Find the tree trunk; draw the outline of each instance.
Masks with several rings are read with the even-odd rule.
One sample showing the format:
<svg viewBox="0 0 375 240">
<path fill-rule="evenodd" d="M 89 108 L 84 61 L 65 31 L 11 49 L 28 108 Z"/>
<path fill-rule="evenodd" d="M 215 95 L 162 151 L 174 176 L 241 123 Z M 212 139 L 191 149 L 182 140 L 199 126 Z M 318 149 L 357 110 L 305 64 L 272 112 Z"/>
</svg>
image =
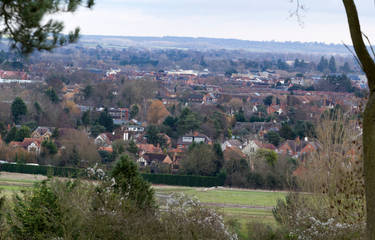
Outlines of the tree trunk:
<svg viewBox="0 0 375 240">
<path fill-rule="evenodd" d="M 369 97 L 364 114 L 363 125 L 363 148 L 364 168 L 366 196 L 366 200 L 367 220 L 366 219 L 367 236 L 368 240 L 375 240 L 375 92 L 375 64 L 363 40 L 356 6 L 353 0 L 343 0 L 348 20 L 350 33 L 355 51 L 362 68 L 366 75 L 368 80 L 369 92 Z"/>
<path fill-rule="evenodd" d="M 364 166 L 365 181 L 367 213 L 367 232 L 369 240 L 375 240 L 375 95 L 371 94 L 364 113 L 363 126 L 363 134 Z"/>
</svg>

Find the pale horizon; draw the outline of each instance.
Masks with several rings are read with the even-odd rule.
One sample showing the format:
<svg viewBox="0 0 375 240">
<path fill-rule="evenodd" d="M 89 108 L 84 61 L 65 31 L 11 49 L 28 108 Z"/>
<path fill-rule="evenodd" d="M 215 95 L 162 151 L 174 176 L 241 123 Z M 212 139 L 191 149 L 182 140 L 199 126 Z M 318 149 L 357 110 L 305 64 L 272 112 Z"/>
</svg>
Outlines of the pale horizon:
<svg viewBox="0 0 375 240">
<path fill-rule="evenodd" d="M 57 17 L 65 22 L 66 32 L 80 26 L 82 35 L 126 36 L 161 37 L 165 36 L 188 37 L 221 38 L 255 41 L 302 42 L 317 42 L 341 44 L 351 44 L 344 8 L 341 1 L 333 0 L 304 0 L 307 10 L 302 15 L 302 25 L 294 18 L 289 16 L 293 6 L 288 0 L 269 0 L 261 2 L 254 0 L 234 0 L 229 2 L 221 0 L 214 1 L 210 0 L 181 0 L 177 2 L 169 0 L 98 0 L 96 4 L 92 10 L 82 8 L 73 15 L 66 15 Z M 363 0 L 357 3 L 363 31 L 372 39 L 375 39 L 375 29 L 371 28 L 375 23 L 375 17 L 373 13 L 375 9 L 374 2 L 369 0 Z"/>
</svg>

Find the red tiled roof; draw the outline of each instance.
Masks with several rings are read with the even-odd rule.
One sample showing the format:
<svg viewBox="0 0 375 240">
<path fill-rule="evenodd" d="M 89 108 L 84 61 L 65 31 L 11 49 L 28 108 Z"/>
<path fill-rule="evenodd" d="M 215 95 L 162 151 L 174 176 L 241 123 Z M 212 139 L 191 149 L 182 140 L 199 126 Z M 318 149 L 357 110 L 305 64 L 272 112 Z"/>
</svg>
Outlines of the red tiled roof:
<svg viewBox="0 0 375 240">
<path fill-rule="evenodd" d="M 162 152 L 161 148 L 160 147 L 156 147 L 152 144 L 137 144 L 137 148 L 138 146 L 139 150 L 141 150 L 145 152 L 151 153 L 155 153 Z"/>
</svg>

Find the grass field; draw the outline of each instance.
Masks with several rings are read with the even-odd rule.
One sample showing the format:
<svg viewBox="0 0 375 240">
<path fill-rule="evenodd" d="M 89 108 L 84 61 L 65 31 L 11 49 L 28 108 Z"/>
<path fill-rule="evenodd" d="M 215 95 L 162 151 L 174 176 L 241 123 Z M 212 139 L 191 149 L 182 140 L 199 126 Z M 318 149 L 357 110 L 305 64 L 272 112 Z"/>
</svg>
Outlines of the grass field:
<svg viewBox="0 0 375 240">
<path fill-rule="evenodd" d="M 203 203 L 210 207 L 217 209 L 224 216 L 225 220 L 237 220 L 241 226 L 240 236 L 246 237 L 247 233 L 246 228 L 246 224 L 250 222 L 260 222 L 268 224 L 274 227 L 278 226 L 272 215 L 272 209 L 276 204 L 278 199 L 284 199 L 287 192 L 258 191 L 254 190 L 232 189 L 226 188 L 204 188 L 182 187 L 154 186 L 157 197 L 167 197 L 174 193 L 183 193 L 190 196 L 195 197 Z"/>
<path fill-rule="evenodd" d="M 158 199 L 165 199 L 169 197 L 174 193 L 183 193 L 191 197 L 195 197 L 201 202 L 209 207 L 214 208 L 219 212 L 222 213 L 226 221 L 235 220 L 240 224 L 240 236 L 247 236 L 246 225 L 249 222 L 262 222 L 270 225 L 276 227 L 277 225 L 272 215 L 272 208 L 275 206 L 278 199 L 284 199 L 287 193 L 283 192 L 261 191 L 237 189 L 221 188 L 202 188 L 186 187 L 164 186 L 155 185 L 153 187 Z M 11 196 L 13 194 L 29 188 L 33 186 L 33 184 L 41 181 L 47 177 L 37 175 L 10 173 L 0 172 L 0 185 L 1 195 Z"/>
</svg>

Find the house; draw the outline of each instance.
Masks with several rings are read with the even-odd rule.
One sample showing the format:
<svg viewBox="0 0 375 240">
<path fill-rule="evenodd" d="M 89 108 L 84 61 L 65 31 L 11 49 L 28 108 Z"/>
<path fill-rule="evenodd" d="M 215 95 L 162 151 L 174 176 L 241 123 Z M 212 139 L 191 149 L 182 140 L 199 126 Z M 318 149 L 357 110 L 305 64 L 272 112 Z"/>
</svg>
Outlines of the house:
<svg viewBox="0 0 375 240">
<path fill-rule="evenodd" d="M 167 164 L 172 164 L 172 161 L 168 154 L 160 153 L 146 153 L 142 155 L 137 161 L 141 166 L 146 166 L 154 164 L 158 164 L 162 163 Z"/>
<path fill-rule="evenodd" d="M 232 147 L 226 147 L 224 151 L 223 152 L 224 161 L 235 160 L 246 159 L 246 154 L 243 153 L 240 148 L 239 148 L 235 146 L 230 146 Z"/>
<path fill-rule="evenodd" d="M 204 102 L 203 97 L 203 95 L 199 94 L 190 94 L 188 97 L 188 102 L 195 103 L 202 103 Z"/>
<path fill-rule="evenodd" d="M 126 141 L 130 140 L 130 136 L 128 131 L 120 129 L 117 129 L 112 132 L 113 133 L 106 132 L 108 133 L 102 133 L 97 136 L 94 141 L 94 143 L 98 146 L 103 147 L 107 147 L 111 146 L 113 141 L 120 140 Z"/>
<path fill-rule="evenodd" d="M 218 100 L 214 93 L 207 93 L 207 94 L 203 96 L 203 102 L 206 104 L 212 104 L 217 103 Z"/>
<path fill-rule="evenodd" d="M 118 125 L 122 125 L 126 123 L 129 119 L 129 109 L 127 108 L 110 108 L 108 112 L 111 117 L 112 117 L 114 124 Z"/>
<path fill-rule="evenodd" d="M 137 146 L 139 150 L 139 154 L 142 155 L 146 153 L 162 153 L 162 149 L 158 146 L 154 146 L 153 144 L 137 144 Z"/>
<path fill-rule="evenodd" d="M 113 139 L 111 137 L 112 134 L 110 133 L 103 133 L 99 134 L 95 139 L 94 142 L 97 146 L 102 147 L 108 147 L 112 145 L 112 141 Z"/>
<path fill-rule="evenodd" d="M 181 149 L 185 149 L 189 146 L 194 143 L 199 143 L 212 144 L 212 143 L 211 139 L 207 136 L 203 134 L 195 133 L 189 135 L 185 135 L 179 138 L 177 142 L 177 147 Z"/>
<path fill-rule="evenodd" d="M 277 151 L 277 149 L 273 144 L 269 143 L 263 143 L 262 146 L 263 149 L 269 149 L 267 150 Z"/>
<path fill-rule="evenodd" d="M 242 152 L 247 155 L 249 156 L 254 154 L 256 153 L 258 149 L 262 148 L 262 143 L 260 141 L 256 140 L 250 140 L 245 143 L 242 149 Z"/>
<path fill-rule="evenodd" d="M 22 148 L 28 151 L 28 152 L 33 153 L 39 154 L 41 150 L 41 145 L 43 141 L 43 139 L 42 138 L 36 139 L 38 138 L 26 138 L 21 142 L 17 142 L 13 141 L 8 145 L 14 148 Z"/>
<path fill-rule="evenodd" d="M 110 147 L 100 147 L 99 146 L 98 151 L 104 151 L 110 153 L 114 152 L 113 151 L 113 149 L 110 145 Z"/>
<path fill-rule="evenodd" d="M 41 138 L 48 141 L 53 134 L 53 128 L 45 127 L 38 127 L 32 132 L 31 137 L 32 138 Z"/>
<path fill-rule="evenodd" d="M 267 107 L 267 112 L 268 114 L 272 114 L 276 113 L 276 114 L 280 115 L 284 112 L 282 108 L 278 105 L 271 105 Z"/>
<path fill-rule="evenodd" d="M 184 150 L 183 149 L 175 148 L 173 148 L 171 149 L 168 150 L 169 157 L 170 155 L 173 163 L 171 164 L 173 165 L 172 168 L 174 169 L 178 169 L 180 161 L 182 160 L 184 154 Z"/>
<path fill-rule="evenodd" d="M 299 149 L 295 140 L 287 140 L 279 147 L 278 151 L 279 153 L 287 155 L 294 156 L 296 155 Z"/>
<path fill-rule="evenodd" d="M 283 154 L 284 154 L 296 157 L 300 157 L 302 158 L 307 155 L 319 149 L 320 147 L 318 143 L 309 141 L 308 140 L 307 138 L 301 141 L 298 137 L 296 140 L 288 140 L 283 143 L 278 149 L 278 153 Z"/>
<path fill-rule="evenodd" d="M 229 139 L 231 140 L 228 140 L 221 144 L 221 147 L 222 151 L 225 151 L 227 147 L 236 147 L 240 149 L 242 149 L 242 147 L 243 147 L 241 142 L 239 140 L 233 139 Z"/>
<path fill-rule="evenodd" d="M 277 149 L 273 144 L 267 143 L 263 143 L 257 140 L 251 140 L 247 142 L 246 142 L 242 149 L 242 152 L 247 155 L 249 156 L 254 154 L 256 153 L 258 149 L 266 149 L 274 151 L 278 150 Z"/>
<path fill-rule="evenodd" d="M 320 148 L 321 147 L 317 144 L 319 143 L 313 142 L 305 142 L 304 147 L 302 148 L 300 152 L 300 156 L 302 157 L 313 152 L 314 152 Z"/>
<path fill-rule="evenodd" d="M 141 126 L 135 125 L 129 125 L 128 127 L 127 125 L 127 130 L 130 132 L 134 132 L 141 133 L 145 131 L 145 128 Z"/>
</svg>

